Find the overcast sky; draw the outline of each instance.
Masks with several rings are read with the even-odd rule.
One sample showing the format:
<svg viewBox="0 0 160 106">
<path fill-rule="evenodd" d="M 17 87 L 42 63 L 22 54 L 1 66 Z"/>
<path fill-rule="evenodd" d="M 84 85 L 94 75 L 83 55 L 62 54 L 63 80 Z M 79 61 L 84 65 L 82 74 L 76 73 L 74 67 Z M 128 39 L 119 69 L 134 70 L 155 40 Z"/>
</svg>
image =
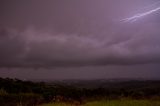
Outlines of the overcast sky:
<svg viewBox="0 0 160 106">
<path fill-rule="evenodd" d="M 26 79 L 80 79 L 115 78 L 160 78 L 160 10 L 131 22 L 124 22 L 121 20 L 134 16 L 135 14 L 144 13 L 154 9 L 160 7 L 158 0 L 0 0 L 0 77 L 8 77 Z"/>
</svg>

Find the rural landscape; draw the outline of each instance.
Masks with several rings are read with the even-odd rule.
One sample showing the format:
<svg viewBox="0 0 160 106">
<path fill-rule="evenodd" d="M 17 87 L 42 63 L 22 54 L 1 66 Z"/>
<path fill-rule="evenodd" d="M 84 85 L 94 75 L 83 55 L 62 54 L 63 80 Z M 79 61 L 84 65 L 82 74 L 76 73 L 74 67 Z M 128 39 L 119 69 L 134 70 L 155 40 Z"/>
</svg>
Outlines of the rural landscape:
<svg viewBox="0 0 160 106">
<path fill-rule="evenodd" d="M 0 106 L 160 106 L 160 0 L 0 0 Z"/>
<path fill-rule="evenodd" d="M 3 79 L 1 77 L 0 82 L 0 105 L 3 106 L 154 106 L 160 106 L 160 81 L 156 80 L 150 81 L 152 80 L 139 80 L 123 79 L 105 80 L 101 79 L 97 80 L 66 80 L 58 81 L 42 82 L 38 82 L 24 81 L 16 79 L 11 79 L 7 78 Z"/>
</svg>

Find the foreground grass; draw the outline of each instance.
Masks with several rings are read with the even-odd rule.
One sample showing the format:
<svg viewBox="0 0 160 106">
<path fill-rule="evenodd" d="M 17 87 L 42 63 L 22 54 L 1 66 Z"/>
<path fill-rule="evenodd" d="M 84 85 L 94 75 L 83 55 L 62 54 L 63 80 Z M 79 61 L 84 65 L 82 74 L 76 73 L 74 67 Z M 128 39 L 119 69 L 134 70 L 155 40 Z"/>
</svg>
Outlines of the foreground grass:
<svg viewBox="0 0 160 106">
<path fill-rule="evenodd" d="M 40 105 L 41 106 L 74 106 L 74 105 L 63 103 L 52 103 L 48 104 Z"/>
<path fill-rule="evenodd" d="M 160 101 L 156 101 L 146 100 L 117 100 L 103 101 L 104 100 L 100 101 L 89 102 L 83 105 L 80 106 L 160 106 Z M 78 106 L 73 104 L 58 103 L 51 103 L 53 104 L 40 105 L 43 106 Z"/>
<path fill-rule="evenodd" d="M 86 106 L 160 106 L 160 101 L 156 101 L 142 100 L 112 100 L 110 101 L 99 101 L 91 102 L 84 105 Z"/>
</svg>

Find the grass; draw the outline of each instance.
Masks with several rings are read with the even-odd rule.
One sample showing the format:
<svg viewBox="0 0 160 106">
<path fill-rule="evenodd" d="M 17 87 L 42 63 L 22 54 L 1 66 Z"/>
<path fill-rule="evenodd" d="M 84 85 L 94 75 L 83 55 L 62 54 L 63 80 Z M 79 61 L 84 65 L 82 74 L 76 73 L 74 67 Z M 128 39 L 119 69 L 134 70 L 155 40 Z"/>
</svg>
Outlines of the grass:
<svg viewBox="0 0 160 106">
<path fill-rule="evenodd" d="M 160 106 L 160 101 L 145 100 L 113 100 L 107 101 L 103 100 L 101 101 L 97 101 L 89 102 L 83 105 L 74 105 L 62 103 L 55 103 L 40 105 L 43 106 Z"/>
<path fill-rule="evenodd" d="M 40 105 L 41 106 L 75 106 L 73 105 L 72 105 L 64 103 L 52 103 L 48 104 Z"/>
<path fill-rule="evenodd" d="M 84 105 L 87 106 L 160 106 L 160 101 L 156 101 L 142 100 L 113 100 L 109 101 L 100 101 L 90 102 Z"/>
</svg>

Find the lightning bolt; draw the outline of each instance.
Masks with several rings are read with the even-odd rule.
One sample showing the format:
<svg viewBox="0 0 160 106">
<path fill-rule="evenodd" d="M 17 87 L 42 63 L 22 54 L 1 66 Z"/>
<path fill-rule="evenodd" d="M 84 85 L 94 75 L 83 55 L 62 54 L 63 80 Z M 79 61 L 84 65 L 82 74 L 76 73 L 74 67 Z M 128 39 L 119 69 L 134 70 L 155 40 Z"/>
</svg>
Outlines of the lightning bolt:
<svg viewBox="0 0 160 106">
<path fill-rule="evenodd" d="M 120 20 L 123 22 L 132 22 L 136 21 L 141 18 L 153 13 L 159 11 L 160 9 L 160 7 L 156 8 L 146 12 L 137 14 L 131 17 Z M 155 4 L 150 5 L 150 7 L 160 3 L 160 2 L 158 2 Z"/>
</svg>

